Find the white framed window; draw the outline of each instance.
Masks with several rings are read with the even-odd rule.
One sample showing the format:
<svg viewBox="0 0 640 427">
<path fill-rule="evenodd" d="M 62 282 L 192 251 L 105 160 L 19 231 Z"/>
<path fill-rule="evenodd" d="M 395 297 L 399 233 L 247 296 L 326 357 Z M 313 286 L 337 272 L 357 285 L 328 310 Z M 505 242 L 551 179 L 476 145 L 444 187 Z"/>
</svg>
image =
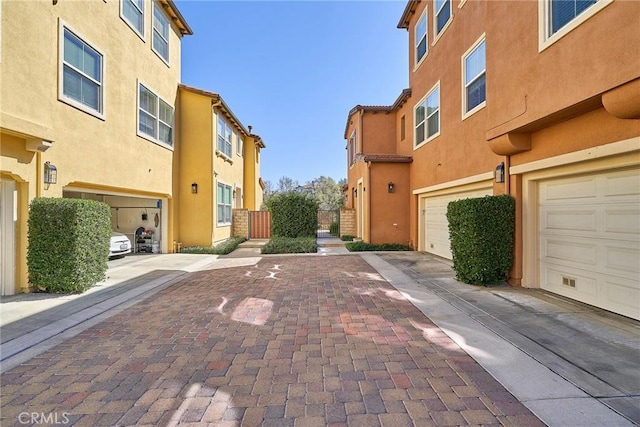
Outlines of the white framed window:
<svg viewBox="0 0 640 427">
<path fill-rule="evenodd" d="M 480 39 L 468 50 L 462 58 L 463 92 L 462 101 L 463 99 L 463 118 L 468 116 L 483 108 L 486 104 L 486 64 L 485 41 L 484 34 Z"/>
<path fill-rule="evenodd" d="M 217 226 L 224 226 L 231 225 L 232 219 L 232 187 L 224 183 L 218 182 L 217 185 Z"/>
<path fill-rule="evenodd" d="M 221 115 L 218 115 L 217 122 L 217 150 L 225 155 L 229 158 L 233 157 L 232 156 L 232 137 L 233 133 L 231 127 Z"/>
<path fill-rule="evenodd" d="M 126 23 L 144 40 L 144 12 L 145 8 L 144 4 L 144 0 L 121 0 L 121 16 Z"/>
<path fill-rule="evenodd" d="M 65 24 L 61 24 L 60 70 L 59 87 L 59 100 L 104 120 L 104 70 L 105 66 L 103 55 L 96 49 L 91 46 Z"/>
<path fill-rule="evenodd" d="M 168 65 L 169 61 L 169 41 L 170 23 L 161 6 L 156 2 L 154 2 L 153 13 L 153 33 L 152 48 Z"/>
<path fill-rule="evenodd" d="M 416 148 L 436 137 L 440 134 L 440 116 L 439 112 L 440 108 L 440 82 L 438 82 L 414 108 L 415 126 L 415 146 Z"/>
<path fill-rule="evenodd" d="M 241 133 L 237 133 L 236 136 L 236 152 L 238 156 L 242 157 L 243 147 L 243 142 L 242 135 Z"/>
<path fill-rule="evenodd" d="M 427 10 L 426 7 L 423 13 L 416 24 L 414 29 L 415 47 L 415 68 L 419 65 L 424 58 L 428 52 L 427 33 Z"/>
<path fill-rule="evenodd" d="M 434 18 L 434 39 L 436 39 L 444 30 L 452 19 L 452 4 L 451 0 L 434 0 L 434 11 L 435 9 Z"/>
<path fill-rule="evenodd" d="M 543 50 L 557 41 L 576 28 L 598 12 L 613 2 L 613 0 L 544 0 L 539 2 L 539 51 Z"/>
<path fill-rule="evenodd" d="M 355 163 L 355 159 L 357 150 L 357 143 L 356 130 L 354 129 L 351 134 L 348 144 L 348 159 L 349 165 Z"/>
<path fill-rule="evenodd" d="M 142 84 L 138 82 L 138 135 L 154 142 L 158 142 L 171 147 L 173 146 L 173 138 L 174 108 L 149 89 Z"/>
</svg>

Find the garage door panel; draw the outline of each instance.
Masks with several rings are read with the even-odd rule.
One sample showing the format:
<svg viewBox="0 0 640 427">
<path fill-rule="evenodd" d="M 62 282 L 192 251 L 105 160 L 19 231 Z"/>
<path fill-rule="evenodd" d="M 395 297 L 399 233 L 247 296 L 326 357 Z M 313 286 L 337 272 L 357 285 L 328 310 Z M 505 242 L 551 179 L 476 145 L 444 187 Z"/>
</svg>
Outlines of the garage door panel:
<svg viewBox="0 0 640 427">
<path fill-rule="evenodd" d="M 640 169 L 636 169 L 596 174 L 589 176 L 571 177 L 542 182 L 538 184 L 540 269 L 541 288 L 625 315 L 640 319 L 640 218 Z"/>
<path fill-rule="evenodd" d="M 563 267 L 556 268 L 552 265 L 548 265 L 543 271 L 542 278 L 546 278 L 547 285 L 546 289 L 562 295 L 589 303 L 593 303 L 596 299 L 597 293 L 597 280 L 589 275 L 589 273 L 579 269 Z"/>
<path fill-rule="evenodd" d="M 640 208 L 631 206 L 628 208 L 612 208 L 604 209 L 604 232 L 609 233 L 621 233 L 630 235 L 629 237 L 636 235 L 640 235 Z"/>
<path fill-rule="evenodd" d="M 542 255 L 543 259 L 548 262 L 561 262 L 569 264 L 582 265 L 594 265 L 597 261 L 597 245 L 578 242 L 573 242 L 562 240 L 545 240 Z"/>
<path fill-rule="evenodd" d="M 428 252 L 448 259 L 452 259 L 452 255 L 450 245 L 448 222 L 446 215 L 448 205 L 451 201 L 468 198 L 481 197 L 493 194 L 492 188 L 487 188 L 466 192 L 462 192 L 426 198 L 424 208 L 425 217 L 424 221 L 425 227 L 425 239 L 424 237 L 425 246 L 424 250 Z"/>
<path fill-rule="evenodd" d="M 549 202 L 557 201 L 563 203 L 567 203 L 567 201 L 573 201 L 582 202 L 586 199 L 595 199 L 597 192 L 597 186 L 595 178 L 586 176 L 588 177 L 580 177 L 571 179 L 561 183 L 548 183 L 542 190 L 543 199 Z"/>
<path fill-rule="evenodd" d="M 557 210 L 547 211 L 543 213 L 542 231 L 550 229 L 555 230 L 570 230 L 579 231 L 577 230 L 593 232 L 597 230 L 597 211 L 594 209 L 583 209 L 579 210 L 575 209 L 555 209 Z"/>
</svg>

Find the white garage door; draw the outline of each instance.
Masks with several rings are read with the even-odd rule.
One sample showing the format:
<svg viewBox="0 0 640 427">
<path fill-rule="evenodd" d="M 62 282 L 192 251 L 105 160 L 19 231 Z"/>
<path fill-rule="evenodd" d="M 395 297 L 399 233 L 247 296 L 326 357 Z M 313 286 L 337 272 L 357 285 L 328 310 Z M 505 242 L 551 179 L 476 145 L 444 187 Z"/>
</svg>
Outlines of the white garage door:
<svg viewBox="0 0 640 427">
<path fill-rule="evenodd" d="M 449 236 L 448 222 L 446 217 L 447 207 L 448 203 L 455 200 L 470 198 L 481 197 L 493 194 L 492 188 L 485 188 L 472 191 L 425 198 L 425 214 L 424 218 L 425 224 L 424 228 L 425 232 L 425 236 L 424 240 L 425 244 L 425 251 L 451 260 L 452 258 Z"/>
<path fill-rule="evenodd" d="M 547 181 L 539 183 L 540 235 L 540 272 L 541 288 L 633 318 L 640 319 L 640 169 L 628 170 Z"/>
</svg>

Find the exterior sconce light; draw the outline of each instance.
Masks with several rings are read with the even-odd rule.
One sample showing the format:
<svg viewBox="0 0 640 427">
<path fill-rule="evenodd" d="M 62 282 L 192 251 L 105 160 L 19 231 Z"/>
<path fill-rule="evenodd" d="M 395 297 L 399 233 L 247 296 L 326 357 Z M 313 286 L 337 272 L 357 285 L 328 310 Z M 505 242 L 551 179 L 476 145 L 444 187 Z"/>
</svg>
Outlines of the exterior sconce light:
<svg viewBox="0 0 640 427">
<path fill-rule="evenodd" d="M 357 198 L 357 189 L 354 188 L 354 198 Z"/>
<path fill-rule="evenodd" d="M 388 192 L 390 193 L 394 193 L 395 191 L 395 184 L 393 182 L 389 182 L 388 185 Z"/>
<path fill-rule="evenodd" d="M 48 161 L 44 163 L 44 183 L 47 184 L 56 184 L 57 182 L 57 168 L 52 164 Z"/>
<path fill-rule="evenodd" d="M 197 194 L 198 192 L 198 184 L 194 182 L 194 183 L 191 184 L 191 193 L 193 194 Z"/>
<path fill-rule="evenodd" d="M 495 182 L 498 183 L 504 183 L 505 181 L 505 166 L 504 162 L 502 162 L 496 167 L 495 172 Z"/>
</svg>

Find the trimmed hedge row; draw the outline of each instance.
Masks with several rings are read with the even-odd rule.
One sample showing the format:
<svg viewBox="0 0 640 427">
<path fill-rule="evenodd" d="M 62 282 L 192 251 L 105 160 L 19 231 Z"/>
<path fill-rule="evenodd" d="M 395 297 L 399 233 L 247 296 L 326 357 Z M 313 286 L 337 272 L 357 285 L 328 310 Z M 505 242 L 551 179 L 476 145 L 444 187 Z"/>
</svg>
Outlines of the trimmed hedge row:
<svg viewBox="0 0 640 427">
<path fill-rule="evenodd" d="M 497 284 L 508 279 L 508 273 L 513 263 L 513 255 L 515 220 L 515 200 L 510 195 L 499 195 L 453 201 L 448 204 L 447 215 L 453 259 L 453 268 L 457 275 L 457 279 L 465 283 L 485 285 Z"/>
<path fill-rule="evenodd" d="M 294 253 L 317 253 L 317 242 L 315 237 L 300 237 L 296 238 L 282 237 L 272 237 L 261 250 L 261 254 L 271 254 Z"/>
<path fill-rule="evenodd" d="M 185 247 L 181 248 L 180 253 L 197 254 L 208 254 L 225 255 L 230 253 L 234 251 L 238 246 L 240 244 L 247 240 L 246 238 L 242 237 L 232 237 L 216 245 L 209 247 L 197 246 L 189 247 Z"/>
<path fill-rule="evenodd" d="M 31 201 L 28 222 L 28 239 L 27 262 L 29 273 L 29 281 L 35 288 L 53 293 L 82 293 L 97 283 L 105 279 L 109 249 L 111 230 L 111 218 L 109 205 L 93 200 L 54 198 L 37 198 Z"/>
</svg>

